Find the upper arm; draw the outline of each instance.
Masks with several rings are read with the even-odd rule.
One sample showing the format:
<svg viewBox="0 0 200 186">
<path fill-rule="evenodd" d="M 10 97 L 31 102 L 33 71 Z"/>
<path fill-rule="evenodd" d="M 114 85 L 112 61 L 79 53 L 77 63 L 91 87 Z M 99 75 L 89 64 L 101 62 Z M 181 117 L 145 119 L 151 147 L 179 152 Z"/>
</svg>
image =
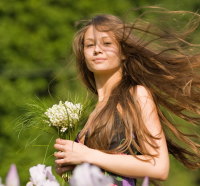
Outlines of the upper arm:
<svg viewBox="0 0 200 186">
<path fill-rule="evenodd" d="M 146 127 L 152 135 L 156 137 L 157 135 L 159 138 L 159 134 L 162 132 L 162 129 L 158 115 L 156 106 L 154 102 L 151 94 L 144 86 L 138 85 L 136 88 L 136 99 L 139 106 L 141 112 L 141 116 L 144 123 Z"/>
<path fill-rule="evenodd" d="M 167 171 L 169 168 L 169 159 L 168 154 L 167 145 L 165 137 L 159 118 L 157 111 L 157 108 L 155 104 L 152 96 L 150 92 L 150 91 L 143 86 L 137 86 L 136 89 L 136 99 L 138 104 L 141 111 L 141 116 L 144 124 L 148 131 L 152 136 L 157 137 L 154 140 L 155 144 L 159 147 L 156 149 L 154 148 L 147 143 L 145 143 L 145 145 L 148 151 L 152 154 L 157 154 L 157 156 L 154 160 L 155 164 L 160 165 L 158 166 L 162 165 L 161 169 L 162 168 L 165 168 Z"/>
</svg>

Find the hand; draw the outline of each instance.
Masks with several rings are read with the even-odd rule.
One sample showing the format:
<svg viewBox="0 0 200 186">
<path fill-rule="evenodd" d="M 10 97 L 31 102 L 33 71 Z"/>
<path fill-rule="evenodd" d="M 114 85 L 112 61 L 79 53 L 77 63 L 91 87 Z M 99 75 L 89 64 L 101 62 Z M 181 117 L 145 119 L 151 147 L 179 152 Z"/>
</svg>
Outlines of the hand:
<svg viewBox="0 0 200 186">
<path fill-rule="evenodd" d="M 76 142 L 70 140 L 56 139 L 56 142 L 54 146 L 58 151 L 59 152 L 55 152 L 54 155 L 57 159 L 56 158 L 55 163 L 60 165 L 60 167 L 64 167 L 67 165 L 75 165 L 80 164 L 84 162 L 89 162 L 87 161 L 93 150 L 94 149 L 89 148 L 86 146 L 80 143 L 76 143 Z"/>
</svg>

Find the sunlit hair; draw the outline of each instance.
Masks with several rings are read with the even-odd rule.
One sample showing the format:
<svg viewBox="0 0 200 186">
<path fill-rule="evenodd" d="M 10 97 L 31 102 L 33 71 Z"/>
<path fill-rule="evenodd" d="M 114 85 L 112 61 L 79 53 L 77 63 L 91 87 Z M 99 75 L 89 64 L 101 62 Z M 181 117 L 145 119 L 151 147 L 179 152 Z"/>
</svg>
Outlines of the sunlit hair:
<svg viewBox="0 0 200 186">
<path fill-rule="evenodd" d="M 126 58 L 122 62 L 122 80 L 113 88 L 110 96 L 104 107 L 95 115 L 91 125 L 86 125 L 82 131 L 81 136 L 85 135 L 89 128 L 87 145 L 92 148 L 101 150 L 110 153 L 121 153 L 128 152 L 134 156 L 136 155 L 134 148 L 138 153 L 149 155 L 152 157 L 159 155 L 149 153 L 144 144 L 147 143 L 157 150 L 159 148 L 154 141 L 161 136 L 153 136 L 149 133 L 142 120 L 140 108 L 136 99 L 136 85 L 140 85 L 145 86 L 152 96 L 156 104 L 158 115 L 165 133 L 169 152 L 186 166 L 190 168 L 200 168 L 200 150 L 199 137 L 192 132 L 192 135 L 184 133 L 181 129 L 183 125 L 192 128 L 192 124 L 199 127 L 200 121 L 200 64 L 198 50 L 199 48 L 188 41 L 190 34 L 194 32 L 198 25 L 200 19 L 198 14 L 190 12 L 177 12 L 162 10 L 161 12 L 166 15 L 174 15 L 185 14 L 192 15 L 192 18 L 182 32 L 173 31 L 168 28 L 160 27 L 139 18 L 130 23 L 126 23 L 117 17 L 112 15 L 98 15 L 87 21 L 84 21 L 83 27 L 75 34 L 73 47 L 79 72 L 85 84 L 92 93 L 97 94 L 94 76 L 92 72 L 88 70 L 85 62 L 84 53 L 84 35 L 88 28 L 92 26 L 99 31 L 105 32 L 112 31 L 121 48 L 123 54 Z M 121 136 L 123 133 L 124 137 L 119 146 L 114 149 L 110 149 L 111 142 L 117 136 Z M 171 117 L 171 115 L 180 119 L 175 121 Z M 122 109 L 123 114 L 120 114 L 118 107 Z"/>
</svg>

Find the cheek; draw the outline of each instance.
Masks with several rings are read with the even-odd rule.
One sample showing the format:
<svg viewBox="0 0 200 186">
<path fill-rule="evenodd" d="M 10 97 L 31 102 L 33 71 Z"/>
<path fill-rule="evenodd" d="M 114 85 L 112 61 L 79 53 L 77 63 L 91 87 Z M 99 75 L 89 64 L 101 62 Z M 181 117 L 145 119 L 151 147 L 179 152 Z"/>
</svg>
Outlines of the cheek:
<svg viewBox="0 0 200 186">
<path fill-rule="evenodd" d="M 89 55 L 89 53 L 84 51 L 84 56 L 86 65 L 89 70 L 91 70 L 90 67 L 90 61 L 91 55 Z"/>
<path fill-rule="evenodd" d="M 84 56 L 86 64 L 88 64 L 88 61 L 90 61 L 90 54 L 89 56 L 88 52 L 84 52 Z"/>
<path fill-rule="evenodd" d="M 87 61 L 91 59 L 90 58 L 92 57 L 92 52 L 89 50 L 84 50 L 84 56 Z"/>
<path fill-rule="evenodd" d="M 115 63 L 121 63 L 121 61 L 122 57 L 118 54 L 120 54 L 118 50 L 109 50 L 111 51 L 107 51 L 107 56 L 111 59 L 115 61 L 117 62 Z"/>
</svg>

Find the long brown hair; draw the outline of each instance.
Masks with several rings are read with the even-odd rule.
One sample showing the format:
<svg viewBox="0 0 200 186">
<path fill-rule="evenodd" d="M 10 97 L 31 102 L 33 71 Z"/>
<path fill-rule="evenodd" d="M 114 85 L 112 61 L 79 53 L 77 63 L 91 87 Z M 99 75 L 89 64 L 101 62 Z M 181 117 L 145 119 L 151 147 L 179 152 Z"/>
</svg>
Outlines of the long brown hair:
<svg viewBox="0 0 200 186">
<path fill-rule="evenodd" d="M 75 34 L 73 46 L 77 64 L 80 74 L 85 84 L 91 92 L 97 95 L 97 92 L 93 73 L 89 71 L 86 65 L 84 55 L 84 34 L 91 25 L 100 31 L 112 31 L 121 47 L 122 52 L 126 59 L 122 61 L 122 80 L 113 88 L 110 96 L 105 105 L 94 117 L 90 126 L 85 126 L 80 136 L 84 136 L 89 127 L 87 146 L 110 153 L 119 152 L 128 152 L 134 156 L 136 154 L 133 149 L 142 154 L 146 154 L 152 156 L 145 147 L 146 142 L 156 149 L 158 148 L 154 141 L 160 136 L 152 136 L 147 129 L 142 121 L 140 109 L 137 103 L 135 90 L 136 85 L 141 85 L 147 87 L 155 102 L 160 120 L 165 133 L 169 152 L 186 166 L 190 168 L 200 168 L 200 150 L 199 137 L 193 133 L 187 134 L 180 130 L 175 121 L 169 117 L 171 114 L 187 122 L 188 126 L 193 124 L 199 127 L 200 121 L 200 68 L 199 53 L 193 50 L 197 48 L 187 41 L 188 36 L 196 29 L 200 19 L 198 14 L 190 12 L 184 12 L 193 15 L 194 19 L 190 20 L 190 25 L 182 33 L 173 32 L 168 29 L 161 28 L 137 18 L 133 23 L 125 23 L 117 17 L 112 15 L 98 15 L 90 20 L 84 22 L 83 27 Z M 119 136 L 123 133 L 124 137 L 118 147 L 110 150 L 110 145 L 115 136 Z M 177 14 L 182 12 L 171 12 L 165 11 L 169 15 L 173 13 Z M 118 105 L 120 105 L 123 114 L 119 113 Z"/>
</svg>

